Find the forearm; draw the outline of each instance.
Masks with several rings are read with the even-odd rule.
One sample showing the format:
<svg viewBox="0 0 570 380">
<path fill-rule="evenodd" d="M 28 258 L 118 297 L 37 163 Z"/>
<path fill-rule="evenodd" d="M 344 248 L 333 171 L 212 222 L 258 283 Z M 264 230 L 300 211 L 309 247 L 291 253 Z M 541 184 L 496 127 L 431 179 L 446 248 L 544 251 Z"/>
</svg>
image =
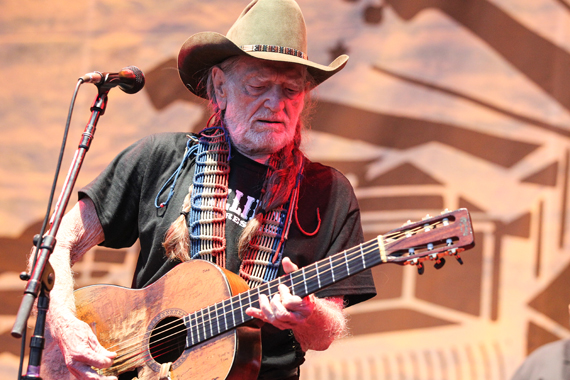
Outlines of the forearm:
<svg viewBox="0 0 570 380">
<path fill-rule="evenodd" d="M 50 295 L 51 304 L 48 316 L 48 323 L 52 329 L 62 328 L 57 323 L 75 315 L 75 305 L 73 293 L 74 287 L 74 281 L 71 266 L 78 260 L 91 248 L 104 240 L 104 235 L 93 204 L 88 198 L 77 203 L 64 217 L 60 226 L 57 236 L 57 244 L 50 258 L 50 263 L 54 269 L 56 281 Z"/>
<path fill-rule="evenodd" d="M 347 325 L 346 318 L 343 312 L 343 305 L 344 301 L 342 297 L 323 299 L 315 297 L 315 306 L 312 313 L 307 319 L 305 323 L 293 327 L 293 331 L 296 339 L 301 345 L 304 352 L 310 349 L 319 351 L 326 350 L 334 340 L 342 337 L 347 334 Z"/>
</svg>

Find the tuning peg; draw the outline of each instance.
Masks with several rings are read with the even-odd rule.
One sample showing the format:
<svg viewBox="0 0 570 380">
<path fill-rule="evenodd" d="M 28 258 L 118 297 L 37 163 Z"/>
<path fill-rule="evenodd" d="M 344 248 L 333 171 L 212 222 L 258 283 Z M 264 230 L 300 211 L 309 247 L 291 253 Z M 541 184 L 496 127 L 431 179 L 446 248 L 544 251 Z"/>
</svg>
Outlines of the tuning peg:
<svg viewBox="0 0 570 380">
<path fill-rule="evenodd" d="M 445 210 L 440 212 L 440 216 L 441 215 L 448 213 L 450 211 L 447 207 Z"/>
<path fill-rule="evenodd" d="M 424 272 L 425 268 L 423 264 L 423 262 L 422 264 L 421 262 L 417 264 L 417 270 L 419 275 L 422 275 Z"/>
<path fill-rule="evenodd" d="M 421 219 L 423 220 L 429 219 L 432 217 L 428 214 L 426 214 L 426 216 Z"/>
<path fill-rule="evenodd" d="M 456 259 L 460 265 L 463 265 L 463 262 L 461 258 L 458 254 L 456 254 L 454 255 Z"/>
<path fill-rule="evenodd" d="M 412 222 L 411 220 L 406 221 L 408 222 L 403 223 L 402 227 L 403 226 L 404 227 L 413 223 Z"/>
<path fill-rule="evenodd" d="M 445 265 L 445 260 L 444 258 L 440 258 L 434 265 L 434 268 L 439 270 L 440 269 Z"/>
</svg>

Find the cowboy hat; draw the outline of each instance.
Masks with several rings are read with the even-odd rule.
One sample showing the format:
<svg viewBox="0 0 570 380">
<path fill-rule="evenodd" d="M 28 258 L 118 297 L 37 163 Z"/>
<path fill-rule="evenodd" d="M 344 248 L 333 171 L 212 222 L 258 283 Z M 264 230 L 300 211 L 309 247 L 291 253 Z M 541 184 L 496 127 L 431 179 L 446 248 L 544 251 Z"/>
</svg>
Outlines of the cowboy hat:
<svg viewBox="0 0 570 380">
<path fill-rule="evenodd" d="M 244 10 L 225 36 L 215 32 L 203 32 L 192 35 L 182 45 L 178 58 L 178 66 L 180 77 L 187 88 L 195 94 L 203 98 L 207 97 L 204 78 L 209 69 L 213 66 L 232 56 L 249 56 L 266 60 L 297 63 L 306 66 L 315 81 L 316 86 L 343 68 L 348 60 L 348 55 L 340 55 L 328 66 L 323 65 L 309 61 L 306 53 L 307 49 L 306 26 L 301 10 L 295 0 L 253 0 Z"/>
</svg>

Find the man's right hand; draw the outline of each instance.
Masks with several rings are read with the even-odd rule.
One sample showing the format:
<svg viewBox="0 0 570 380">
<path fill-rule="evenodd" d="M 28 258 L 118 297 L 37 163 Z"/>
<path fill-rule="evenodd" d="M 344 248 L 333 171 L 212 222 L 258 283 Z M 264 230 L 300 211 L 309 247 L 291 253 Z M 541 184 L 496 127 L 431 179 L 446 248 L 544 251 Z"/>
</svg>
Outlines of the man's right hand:
<svg viewBox="0 0 570 380">
<path fill-rule="evenodd" d="M 68 370 L 79 380 L 116 380 L 116 376 L 101 376 L 91 367 L 98 368 L 109 368 L 113 363 L 113 359 L 118 355 L 114 352 L 110 352 L 101 346 L 89 325 L 75 317 L 70 316 L 56 322 L 57 326 L 57 341 L 63 355 Z"/>
<path fill-rule="evenodd" d="M 66 367 L 70 374 L 81 380 L 114 380 L 115 376 L 100 376 L 93 368 L 106 368 L 111 366 L 117 354 L 108 351 L 101 346 L 89 325 L 78 319 L 75 315 L 75 299 L 73 295 L 74 283 L 71 264 L 77 261 L 91 248 L 104 241 L 104 233 L 93 203 L 89 198 L 83 198 L 63 217 L 57 236 L 57 244 L 50 258 L 50 262 L 55 272 L 56 281 L 50 293 L 50 307 L 47 317 L 47 323 L 51 336 L 58 346 L 61 353 L 54 353 L 53 360 L 50 366 L 54 373 L 68 372 L 62 371 Z M 60 380 L 59 377 L 53 380 Z"/>
</svg>

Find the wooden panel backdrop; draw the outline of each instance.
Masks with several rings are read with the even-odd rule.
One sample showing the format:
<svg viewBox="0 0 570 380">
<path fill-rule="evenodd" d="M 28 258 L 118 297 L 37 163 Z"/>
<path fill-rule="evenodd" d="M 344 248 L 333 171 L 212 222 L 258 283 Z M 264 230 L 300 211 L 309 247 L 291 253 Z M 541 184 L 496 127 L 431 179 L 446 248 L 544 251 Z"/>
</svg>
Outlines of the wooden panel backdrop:
<svg viewBox="0 0 570 380">
<path fill-rule="evenodd" d="M 304 380 L 351 379 L 507 379 L 527 354 L 546 342 L 570 337 L 567 306 L 570 301 L 569 173 L 570 169 L 570 2 L 566 0 L 300 0 L 308 26 L 310 59 L 326 64 L 342 52 L 352 56 L 345 70 L 321 86 L 315 94 L 316 108 L 304 149 L 311 158 L 339 168 L 351 179 L 360 202 L 367 239 L 414 219 L 448 208 L 468 207 L 472 212 L 478 247 L 464 255 L 465 266 L 451 262 L 439 272 L 429 267 L 421 278 L 413 268 L 383 266 L 374 270 L 379 296 L 350 310 L 352 335 L 325 352 L 310 354 L 302 376 Z M 20 343 L 9 335 L 24 284 L 18 280 L 33 234 L 39 232 L 69 102 L 77 78 L 91 70 L 112 71 L 134 64 L 146 73 L 147 86 L 141 93 L 131 96 L 114 89 L 77 185 L 85 185 L 122 149 L 146 134 L 167 131 L 197 131 L 204 125 L 205 107 L 185 90 L 178 81 L 174 60 L 183 41 L 193 33 L 211 29 L 225 34 L 248 0 L 171 1 L 115 0 L 5 0 L 0 2 L 0 333 L 0 378 L 14 378 Z M 99 282 L 129 285 L 137 248 L 119 251 L 94 249 L 76 266 L 78 286 Z M 96 88 L 86 84 L 79 95 L 64 167 L 65 172 L 89 114 Z"/>
</svg>

